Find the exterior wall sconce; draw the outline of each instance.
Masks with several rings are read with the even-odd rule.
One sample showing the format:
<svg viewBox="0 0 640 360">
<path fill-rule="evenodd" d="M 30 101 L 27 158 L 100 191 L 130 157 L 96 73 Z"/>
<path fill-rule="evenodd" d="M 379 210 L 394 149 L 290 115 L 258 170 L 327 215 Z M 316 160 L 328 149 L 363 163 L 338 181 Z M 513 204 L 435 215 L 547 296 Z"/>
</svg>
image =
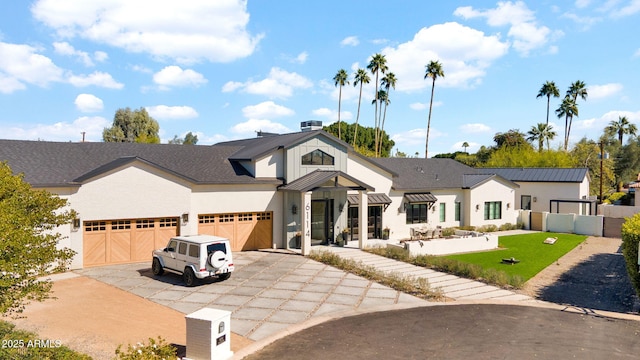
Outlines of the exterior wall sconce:
<svg viewBox="0 0 640 360">
<path fill-rule="evenodd" d="M 181 217 L 183 223 L 188 223 L 189 219 L 189 214 L 187 213 L 183 213 Z"/>
<path fill-rule="evenodd" d="M 298 211 L 298 208 L 296 204 L 293 204 L 291 210 L 293 215 L 296 215 Z"/>
<path fill-rule="evenodd" d="M 475 209 L 476 207 L 476 211 L 479 211 L 480 205 L 478 204 L 477 203 Z"/>
<path fill-rule="evenodd" d="M 506 206 L 508 210 L 510 207 L 510 203 L 507 203 L 507 206 Z"/>
<path fill-rule="evenodd" d="M 76 229 L 80 228 L 80 225 L 81 223 L 79 218 L 74 218 L 73 221 L 72 225 L 74 229 Z"/>
<path fill-rule="evenodd" d="M 533 202 L 537 202 L 537 197 L 533 197 Z"/>
</svg>

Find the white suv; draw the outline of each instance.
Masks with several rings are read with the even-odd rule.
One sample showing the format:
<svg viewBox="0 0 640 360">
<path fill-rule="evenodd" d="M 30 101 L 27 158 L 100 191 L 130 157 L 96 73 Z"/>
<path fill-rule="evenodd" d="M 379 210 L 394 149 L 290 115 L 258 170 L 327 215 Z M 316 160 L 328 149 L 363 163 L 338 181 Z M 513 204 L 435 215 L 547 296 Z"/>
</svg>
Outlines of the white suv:
<svg viewBox="0 0 640 360">
<path fill-rule="evenodd" d="M 206 235 L 195 235 L 193 236 L 181 236 L 172 238 L 164 249 L 153 250 L 152 271 L 154 275 L 162 275 L 165 270 L 184 275 L 183 276 L 184 281 L 187 286 L 195 286 L 198 280 L 215 276 L 224 281 L 229 278 L 234 269 L 230 244 L 228 239 L 216 236 Z"/>
</svg>

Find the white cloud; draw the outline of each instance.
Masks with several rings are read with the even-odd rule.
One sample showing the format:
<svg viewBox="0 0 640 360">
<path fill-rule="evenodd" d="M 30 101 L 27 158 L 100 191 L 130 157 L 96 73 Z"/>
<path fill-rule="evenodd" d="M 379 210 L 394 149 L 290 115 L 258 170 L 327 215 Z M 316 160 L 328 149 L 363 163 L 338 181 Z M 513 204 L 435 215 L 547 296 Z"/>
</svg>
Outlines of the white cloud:
<svg viewBox="0 0 640 360">
<path fill-rule="evenodd" d="M 333 122 L 338 121 L 338 112 L 327 108 L 319 108 L 312 111 L 312 115 L 319 117 L 323 117 Z M 341 116 L 340 120 L 345 121 L 353 119 L 353 114 L 349 111 L 341 111 Z"/>
<path fill-rule="evenodd" d="M 167 90 L 171 87 L 177 87 L 198 86 L 207 83 L 208 81 L 203 75 L 193 70 L 189 69 L 184 70 L 178 66 L 168 66 L 153 75 L 153 81 L 163 90 Z"/>
<path fill-rule="evenodd" d="M 513 41 L 513 46 L 521 55 L 526 56 L 533 50 L 542 47 L 547 44 L 552 33 L 548 27 L 538 25 L 533 11 L 531 11 L 523 1 L 505 1 L 503 2 L 498 2 L 497 8 L 485 10 L 477 10 L 470 6 L 460 7 L 454 11 L 454 15 L 467 19 L 480 18 L 486 18 L 488 25 L 494 27 L 511 26 L 507 34 Z"/>
<path fill-rule="evenodd" d="M 640 48 L 632 55 L 635 57 L 640 57 Z"/>
<path fill-rule="evenodd" d="M 419 111 L 424 110 L 428 108 L 428 104 L 417 102 L 409 105 L 411 109 Z"/>
<path fill-rule="evenodd" d="M 483 133 L 490 132 L 491 128 L 488 126 L 484 124 L 478 123 L 470 123 L 472 124 L 467 124 L 460 126 L 460 130 L 465 133 Z"/>
<path fill-rule="evenodd" d="M 42 87 L 46 87 L 49 83 L 62 81 L 63 70 L 58 67 L 47 57 L 37 53 L 40 49 L 27 45 L 15 44 L 0 42 L 0 93 L 11 93 L 17 90 L 22 90 L 26 88 L 26 84 L 32 84 Z"/>
<path fill-rule="evenodd" d="M 154 118 L 158 120 L 186 119 L 195 118 L 199 115 L 197 111 L 193 108 L 189 106 L 176 106 L 158 105 L 156 106 L 149 106 L 145 108 L 150 115 Z"/>
<path fill-rule="evenodd" d="M 359 45 L 359 40 L 357 36 L 349 36 L 345 38 L 339 43 L 343 46 L 355 46 Z"/>
<path fill-rule="evenodd" d="M 231 81 L 226 83 L 221 90 L 224 92 L 232 92 L 239 89 L 250 94 L 264 95 L 273 98 L 287 98 L 293 95 L 293 89 L 303 89 L 312 87 L 312 82 L 306 78 L 294 72 L 288 72 L 274 66 L 270 71 L 268 78 L 255 82 L 252 79 L 244 83 Z"/>
<path fill-rule="evenodd" d="M 452 22 L 448 23 L 434 25 L 428 28 L 423 28 L 416 34 L 412 40 L 394 47 L 387 47 L 382 52 L 386 56 L 389 69 L 397 75 L 397 91 L 411 91 L 423 89 L 431 85 L 431 81 L 424 80 L 425 67 L 429 61 L 441 61 L 445 77 L 436 80 L 436 87 L 470 87 L 479 83 L 485 75 L 485 69 L 489 67 L 493 61 L 505 55 L 508 49 L 508 44 L 501 42 L 497 36 L 487 36 L 480 31 Z"/>
<path fill-rule="evenodd" d="M 110 74 L 98 71 L 96 71 L 89 75 L 69 75 L 68 82 L 77 87 L 95 86 L 113 89 L 122 89 L 125 85 L 114 80 Z"/>
<path fill-rule="evenodd" d="M 99 98 L 91 94 L 80 94 L 76 97 L 75 102 L 76 107 L 79 111 L 87 113 L 94 112 L 98 112 L 103 110 L 104 106 L 103 101 Z"/>
<path fill-rule="evenodd" d="M 295 114 L 293 110 L 283 106 L 275 104 L 273 101 L 268 101 L 253 105 L 247 106 L 242 109 L 243 116 L 247 118 L 259 118 L 263 119 L 267 118 L 269 119 L 277 117 L 287 116 L 291 116 Z"/>
<path fill-rule="evenodd" d="M 93 61 L 88 53 L 83 51 L 76 50 L 72 45 L 67 42 L 53 42 L 54 50 L 57 54 L 68 56 L 74 56 L 78 58 L 85 66 L 90 67 L 94 66 Z M 102 53 L 105 55 L 107 53 Z"/>
<path fill-rule="evenodd" d="M 639 12 L 640 12 L 640 0 L 630 0 L 628 4 L 618 9 L 613 10 L 611 14 L 611 16 L 615 18 L 629 16 L 633 15 Z M 617 5 L 617 2 L 613 3 Z"/>
<path fill-rule="evenodd" d="M 206 60 L 214 62 L 228 62 L 251 55 L 264 34 L 253 35 L 246 29 L 250 18 L 246 0 L 228 0 L 224 1 L 194 0 L 183 2 L 168 0 L 152 0 L 138 1 L 120 0 L 79 2 L 75 0 L 38 0 L 30 8 L 35 19 L 54 29 L 60 38 L 70 38 L 79 37 L 98 43 L 106 44 L 136 53 L 148 53 L 155 57 L 174 59 L 181 63 L 190 63 Z"/>
<path fill-rule="evenodd" d="M 244 122 L 237 124 L 231 128 L 231 132 L 239 134 L 244 134 L 253 133 L 258 131 L 262 131 L 274 133 L 287 133 L 292 131 L 282 124 L 263 119 L 250 119 Z"/>
<path fill-rule="evenodd" d="M 617 83 L 609 83 L 611 84 L 598 85 L 594 85 L 588 86 L 587 90 L 589 99 L 598 99 L 608 97 L 616 94 L 622 91 L 624 85 Z"/>
<path fill-rule="evenodd" d="M 19 127 L 7 127 L 0 125 L 0 133 L 11 133 L 14 139 L 32 140 L 61 141 L 81 141 L 84 132 L 86 141 L 101 141 L 103 129 L 111 125 L 111 122 L 104 118 L 99 116 L 93 117 L 82 116 L 71 122 L 59 122 L 52 124 L 44 124 L 22 125 Z"/>
<path fill-rule="evenodd" d="M 293 59 L 292 59 L 294 63 L 303 64 L 307 61 L 308 57 L 308 53 L 306 52 L 302 52 L 299 54 Z"/>
<path fill-rule="evenodd" d="M 94 59 L 99 62 L 103 62 L 107 60 L 108 60 L 108 55 L 106 52 L 100 51 L 95 51 L 94 54 Z"/>
<path fill-rule="evenodd" d="M 584 8 L 589 6 L 591 2 L 591 0 L 576 0 L 575 2 L 575 6 L 578 8 Z"/>
</svg>

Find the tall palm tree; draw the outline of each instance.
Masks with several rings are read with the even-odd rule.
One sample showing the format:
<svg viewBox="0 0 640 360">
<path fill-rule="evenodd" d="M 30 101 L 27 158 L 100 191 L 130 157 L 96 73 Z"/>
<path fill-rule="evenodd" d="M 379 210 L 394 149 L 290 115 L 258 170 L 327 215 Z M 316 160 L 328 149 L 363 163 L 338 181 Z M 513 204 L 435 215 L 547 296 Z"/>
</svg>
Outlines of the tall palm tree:
<svg viewBox="0 0 640 360">
<path fill-rule="evenodd" d="M 357 115 L 354 132 L 353 145 L 355 148 L 357 139 L 358 129 L 358 124 L 359 120 L 361 103 L 362 95 L 363 84 L 367 84 L 371 81 L 365 69 L 358 69 L 355 74 L 353 83 L 354 87 L 360 85 L 359 97 Z"/>
<path fill-rule="evenodd" d="M 445 76 L 442 68 L 442 64 L 438 61 L 431 61 L 426 67 L 426 73 L 425 71 L 424 80 L 429 76 L 432 80 L 432 85 L 430 101 L 428 120 L 427 129 L 425 149 L 425 158 L 428 158 L 428 147 L 430 128 L 432 109 L 433 98 L 434 94 L 435 82 L 438 77 L 443 77 Z"/>
<path fill-rule="evenodd" d="M 466 142 L 463 142 L 462 146 L 464 149 L 465 154 L 467 152 L 467 148 L 470 146 L 468 142 L 464 141 Z"/>
<path fill-rule="evenodd" d="M 569 122 L 569 118 L 574 116 L 578 116 L 578 108 L 575 102 L 571 96 L 566 95 L 559 107 L 559 108 L 555 110 L 557 117 L 560 118 L 565 117 L 564 145 L 564 150 L 566 151 L 568 147 L 568 142 L 570 129 Z"/>
<path fill-rule="evenodd" d="M 550 99 L 552 96 L 558 98 L 561 96 L 559 90 L 553 81 L 546 81 L 542 86 L 537 95 L 536 98 L 539 98 L 544 96 L 547 97 L 547 107 L 546 124 L 550 123 L 549 122 Z"/>
<path fill-rule="evenodd" d="M 348 78 L 348 74 L 345 69 L 340 69 L 333 78 L 335 86 L 339 86 L 339 96 L 338 119 L 338 131 L 339 139 L 341 139 L 341 96 L 342 88 L 345 84 L 349 84 Z"/>
<path fill-rule="evenodd" d="M 578 80 L 572 83 L 567 91 L 566 95 L 571 96 L 577 109 L 577 100 L 579 96 L 582 100 L 586 100 L 588 94 L 587 91 L 586 84 L 582 81 Z M 566 136 L 567 138 L 567 143 L 570 134 L 572 123 L 573 118 L 574 114 L 569 117 L 567 132 Z M 577 110 L 575 116 L 578 116 Z M 566 151 L 566 145 L 565 148 Z"/>
<path fill-rule="evenodd" d="M 395 89 L 395 84 L 396 86 L 397 79 L 394 73 L 388 72 L 381 80 L 381 86 L 385 88 L 386 95 L 386 99 L 384 99 L 384 112 L 380 128 L 378 132 L 378 137 L 380 140 L 379 145 L 377 149 L 377 156 L 379 156 L 381 151 L 382 145 L 381 136 L 384 129 L 384 123 L 385 125 L 387 107 L 390 102 L 389 98 L 390 90 L 391 88 Z"/>
<path fill-rule="evenodd" d="M 620 145 L 624 144 L 623 143 L 623 136 L 626 134 L 635 136 L 638 129 L 637 129 L 636 125 L 630 123 L 626 116 L 619 116 L 618 121 L 612 120 L 609 124 L 605 129 L 605 132 L 609 135 L 613 135 L 617 134 Z"/>
<path fill-rule="evenodd" d="M 547 144 L 547 148 L 549 151 L 549 141 L 554 139 L 557 134 L 553 129 L 553 126 L 548 124 L 542 123 L 538 123 L 537 126 L 532 126 L 530 130 L 526 133 L 530 136 L 526 137 L 528 141 L 538 141 L 538 151 L 542 152 L 545 140 Z"/>
<path fill-rule="evenodd" d="M 378 53 L 373 55 L 367 67 L 372 74 L 375 74 L 375 97 L 374 102 L 376 107 L 374 114 L 374 129 L 378 129 L 379 125 L 378 106 L 378 91 L 379 77 L 379 73 L 385 74 L 388 69 L 386 63 L 386 59 L 384 55 Z M 378 141 L 377 135 L 377 131 L 375 131 L 375 149 L 377 149 Z"/>
</svg>

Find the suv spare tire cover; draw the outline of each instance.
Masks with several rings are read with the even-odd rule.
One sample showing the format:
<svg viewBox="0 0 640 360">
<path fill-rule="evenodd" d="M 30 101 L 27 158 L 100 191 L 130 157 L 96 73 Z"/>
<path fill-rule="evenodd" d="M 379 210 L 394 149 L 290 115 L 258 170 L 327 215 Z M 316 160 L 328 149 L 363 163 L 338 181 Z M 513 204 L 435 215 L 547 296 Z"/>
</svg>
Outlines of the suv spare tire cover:
<svg viewBox="0 0 640 360">
<path fill-rule="evenodd" d="M 222 251 L 218 250 L 213 252 L 209 255 L 208 260 L 209 265 L 213 267 L 214 269 L 218 269 L 222 267 L 226 262 L 226 254 Z"/>
</svg>

